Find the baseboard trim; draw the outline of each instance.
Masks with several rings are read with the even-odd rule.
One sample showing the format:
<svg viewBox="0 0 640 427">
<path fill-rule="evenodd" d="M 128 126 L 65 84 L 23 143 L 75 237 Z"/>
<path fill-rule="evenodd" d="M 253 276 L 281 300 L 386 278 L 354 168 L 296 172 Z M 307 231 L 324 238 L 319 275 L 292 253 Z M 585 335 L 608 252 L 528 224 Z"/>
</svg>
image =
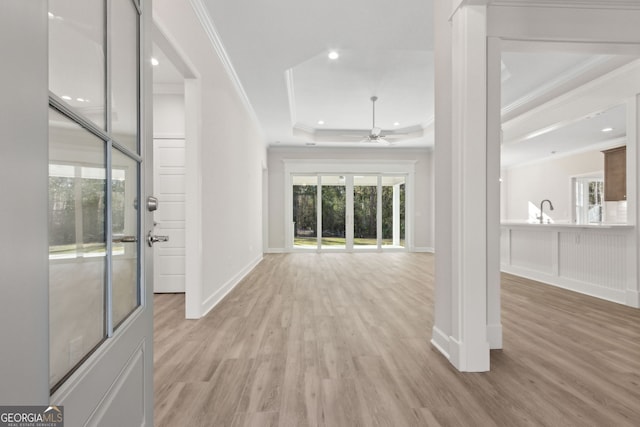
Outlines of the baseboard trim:
<svg viewBox="0 0 640 427">
<path fill-rule="evenodd" d="M 413 252 L 426 253 L 435 253 L 435 251 L 433 247 L 414 247 Z"/>
<path fill-rule="evenodd" d="M 432 335 L 431 344 L 441 353 L 449 360 L 449 354 L 450 340 L 448 335 L 441 331 L 438 327 L 434 326 L 432 329 Z"/>
<path fill-rule="evenodd" d="M 271 254 L 291 253 L 296 252 L 308 252 L 317 250 L 315 248 L 308 250 L 288 250 L 284 248 L 267 248 L 264 253 Z M 423 253 L 435 253 L 434 248 L 430 247 L 414 247 L 410 252 Z M 405 252 L 407 249 L 401 249 L 387 248 L 382 250 L 384 252 Z M 373 252 L 378 252 L 377 248 L 375 248 L 370 251 Z M 366 250 L 361 250 L 360 252 L 366 252 Z"/>
<path fill-rule="evenodd" d="M 625 304 L 631 307 L 638 308 L 640 308 L 640 292 L 633 290 L 628 289 L 626 290 L 625 299 Z"/>
<path fill-rule="evenodd" d="M 202 317 L 206 316 L 218 304 L 223 300 L 225 296 L 235 288 L 246 276 L 249 273 L 262 261 L 264 255 L 260 254 L 257 258 L 252 261 L 228 281 L 218 290 L 204 301 L 201 308 Z"/>
<path fill-rule="evenodd" d="M 503 349 L 503 330 L 501 324 L 488 324 L 487 327 L 487 337 L 490 350 Z"/>
<path fill-rule="evenodd" d="M 591 283 L 571 279 L 521 267 L 503 264 L 500 271 L 553 286 L 595 297 L 617 303 L 629 305 L 628 301 L 629 296 L 625 291 L 607 288 Z"/>
<path fill-rule="evenodd" d="M 284 248 L 267 248 L 265 251 L 265 253 L 271 254 L 275 254 L 288 253 L 288 251 Z"/>
</svg>

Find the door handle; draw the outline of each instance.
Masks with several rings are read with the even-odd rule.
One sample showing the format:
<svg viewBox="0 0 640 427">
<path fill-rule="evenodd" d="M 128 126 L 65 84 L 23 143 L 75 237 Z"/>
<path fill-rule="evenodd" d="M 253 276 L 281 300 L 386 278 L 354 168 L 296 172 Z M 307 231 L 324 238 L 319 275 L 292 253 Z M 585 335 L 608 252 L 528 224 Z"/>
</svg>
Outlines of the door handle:
<svg viewBox="0 0 640 427">
<path fill-rule="evenodd" d="M 169 241 L 169 236 L 164 235 L 166 236 L 153 235 L 151 231 L 150 230 L 147 236 L 147 242 L 150 248 L 151 247 L 152 247 L 154 243 L 159 242 L 165 242 Z"/>
<path fill-rule="evenodd" d="M 137 242 L 137 237 L 135 236 L 121 236 L 115 237 L 114 235 L 113 242 L 114 243 L 133 243 Z"/>
</svg>

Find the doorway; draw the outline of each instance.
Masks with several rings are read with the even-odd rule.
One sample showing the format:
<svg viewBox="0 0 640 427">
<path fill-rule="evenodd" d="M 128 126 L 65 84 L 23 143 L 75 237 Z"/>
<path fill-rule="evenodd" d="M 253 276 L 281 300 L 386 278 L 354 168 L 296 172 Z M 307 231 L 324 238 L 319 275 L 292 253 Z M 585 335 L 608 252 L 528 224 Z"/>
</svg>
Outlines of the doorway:
<svg viewBox="0 0 640 427">
<path fill-rule="evenodd" d="M 185 318 L 201 318 L 200 290 L 201 286 L 201 258 L 199 252 L 201 234 L 199 130 L 198 126 L 201 108 L 199 79 L 178 47 L 170 41 L 167 31 L 162 28 L 158 22 L 154 22 L 152 35 L 153 43 L 153 58 L 154 146 L 155 150 L 154 161 L 155 191 L 158 196 L 160 205 L 167 209 L 160 209 L 154 218 L 155 234 L 169 236 L 169 241 L 155 253 L 156 263 L 154 292 L 185 292 Z"/>
</svg>

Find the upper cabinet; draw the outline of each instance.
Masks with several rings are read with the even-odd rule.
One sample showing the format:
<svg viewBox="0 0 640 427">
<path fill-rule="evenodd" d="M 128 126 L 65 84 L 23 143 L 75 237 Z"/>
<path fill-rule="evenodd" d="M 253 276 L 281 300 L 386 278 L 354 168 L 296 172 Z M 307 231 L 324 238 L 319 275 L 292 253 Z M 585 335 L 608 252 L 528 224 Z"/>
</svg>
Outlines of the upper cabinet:
<svg viewBox="0 0 640 427">
<path fill-rule="evenodd" d="M 626 146 L 623 146 L 603 151 L 604 155 L 604 168 L 605 174 L 604 181 L 605 189 L 604 193 L 605 201 L 622 201 L 626 200 Z"/>
</svg>

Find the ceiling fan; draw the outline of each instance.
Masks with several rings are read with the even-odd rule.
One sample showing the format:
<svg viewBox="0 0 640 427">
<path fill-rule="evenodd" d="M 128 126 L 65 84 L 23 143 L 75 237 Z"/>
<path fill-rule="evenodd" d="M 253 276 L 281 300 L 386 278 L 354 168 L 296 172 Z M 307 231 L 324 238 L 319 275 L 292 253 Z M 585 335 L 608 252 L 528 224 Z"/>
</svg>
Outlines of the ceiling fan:
<svg viewBox="0 0 640 427">
<path fill-rule="evenodd" d="M 375 143 L 382 142 L 391 145 L 394 143 L 386 139 L 388 136 L 382 134 L 382 128 L 376 127 L 375 122 L 375 103 L 378 99 L 378 96 L 373 96 L 369 99 L 372 101 L 372 128 L 369 134 L 365 138 L 361 140 L 361 142 L 368 143 Z"/>
</svg>

